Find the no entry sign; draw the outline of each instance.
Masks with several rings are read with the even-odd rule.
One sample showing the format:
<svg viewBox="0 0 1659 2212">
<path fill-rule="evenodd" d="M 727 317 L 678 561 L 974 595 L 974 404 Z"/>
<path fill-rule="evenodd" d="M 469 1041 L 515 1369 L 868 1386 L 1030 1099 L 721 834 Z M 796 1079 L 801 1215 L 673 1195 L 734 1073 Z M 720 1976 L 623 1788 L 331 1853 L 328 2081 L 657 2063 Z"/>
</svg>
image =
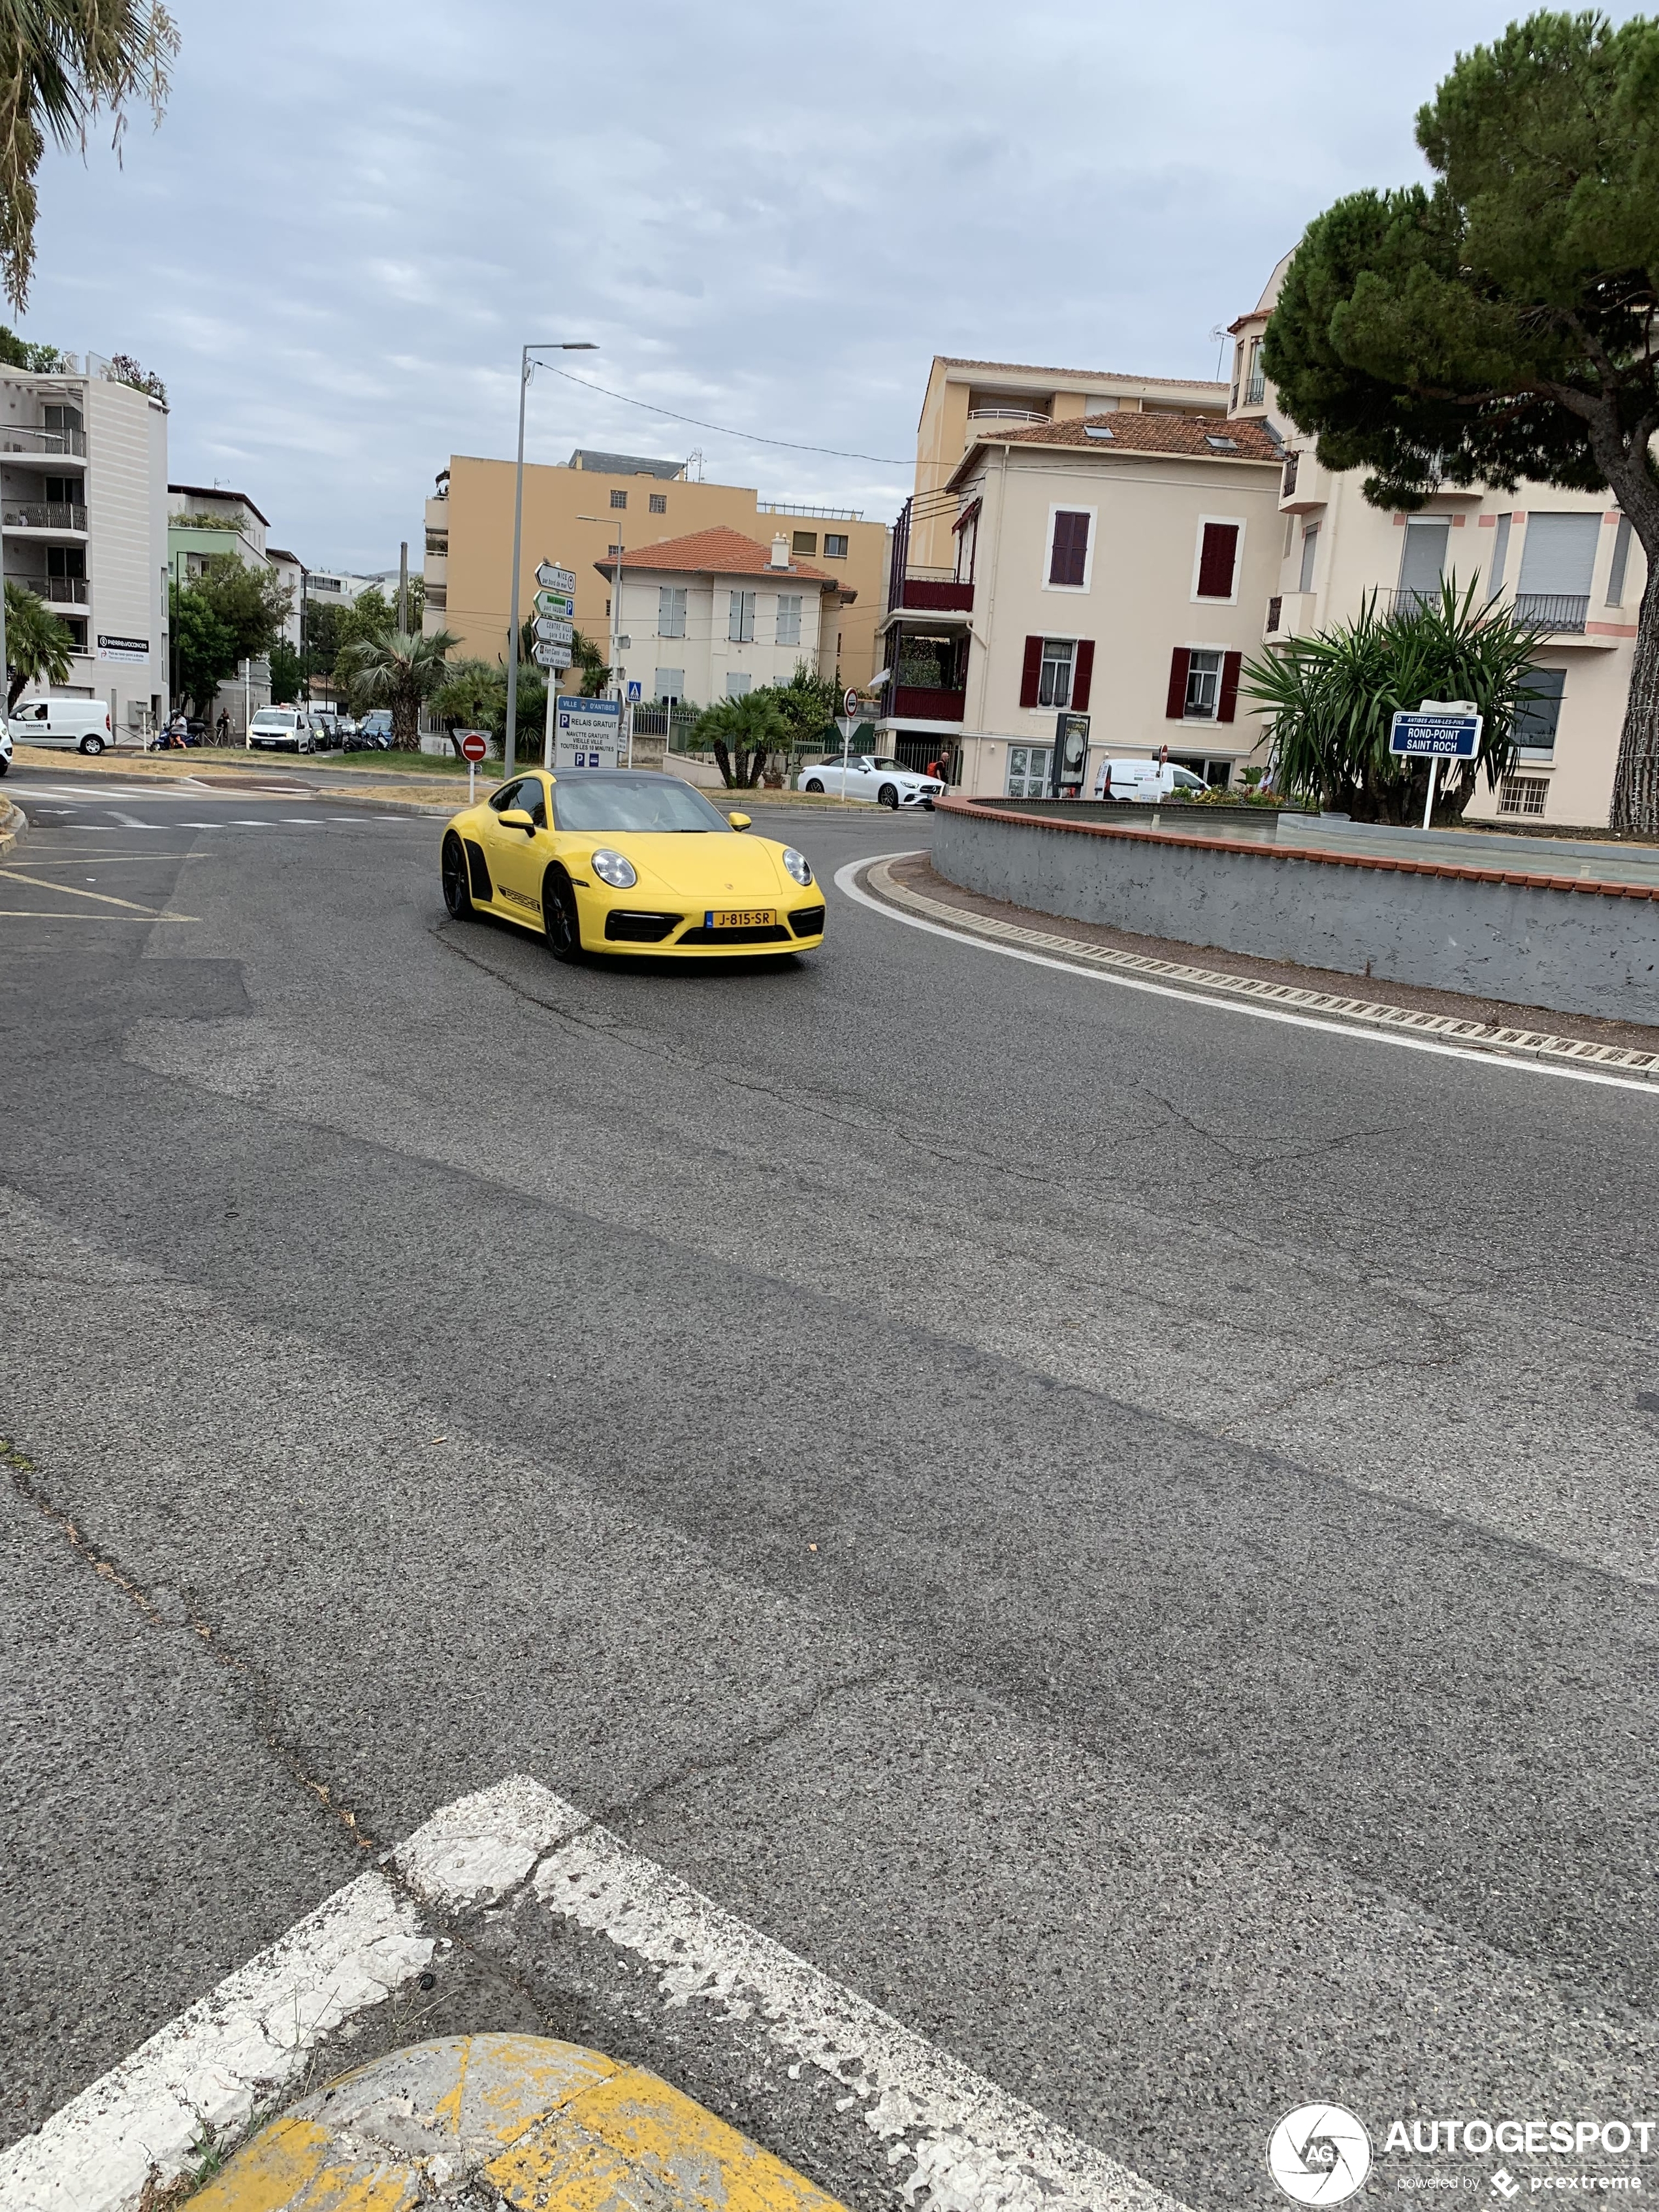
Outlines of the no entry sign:
<svg viewBox="0 0 1659 2212">
<path fill-rule="evenodd" d="M 487 738 L 483 732 L 469 731 L 460 735 L 460 749 L 462 757 L 470 763 L 480 763 L 486 757 L 488 750 Z"/>
</svg>

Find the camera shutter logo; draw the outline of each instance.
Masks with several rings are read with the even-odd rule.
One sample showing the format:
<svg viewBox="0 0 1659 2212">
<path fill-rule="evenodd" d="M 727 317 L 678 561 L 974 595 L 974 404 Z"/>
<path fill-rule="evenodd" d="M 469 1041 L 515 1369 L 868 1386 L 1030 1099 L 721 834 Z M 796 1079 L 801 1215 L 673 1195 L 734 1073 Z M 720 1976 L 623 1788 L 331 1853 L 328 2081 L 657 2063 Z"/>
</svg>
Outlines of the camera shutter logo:
<svg viewBox="0 0 1659 2212">
<path fill-rule="evenodd" d="M 1297 2107 L 1280 2121 L 1267 2140 L 1267 2163 L 1273 2179 L 1286 2197 L 1297 2204 L 1328 2206 L 1342 2203 L 1362 2188 L 1370 2170 L 1373 2154 L 1368 2133 L 1358 2117 L 1340 2106 L 1320 2103 Z"/>
</svg>

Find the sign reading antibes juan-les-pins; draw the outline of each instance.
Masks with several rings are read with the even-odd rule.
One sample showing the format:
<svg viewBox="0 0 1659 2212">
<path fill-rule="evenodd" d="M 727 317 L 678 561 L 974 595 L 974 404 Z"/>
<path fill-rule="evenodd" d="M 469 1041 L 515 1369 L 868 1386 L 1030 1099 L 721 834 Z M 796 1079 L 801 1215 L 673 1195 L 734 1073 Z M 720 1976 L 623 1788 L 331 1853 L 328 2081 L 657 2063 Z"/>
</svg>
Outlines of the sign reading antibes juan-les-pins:
<svg viewBox="0 0 1659 2212">
<path fill-rule="evenodd" d="M 621 704 L 618 701 L 572 696 L 560 698 L 556 708 L 555 771 L 617 767 L 621 738 Z"/>
</svg>

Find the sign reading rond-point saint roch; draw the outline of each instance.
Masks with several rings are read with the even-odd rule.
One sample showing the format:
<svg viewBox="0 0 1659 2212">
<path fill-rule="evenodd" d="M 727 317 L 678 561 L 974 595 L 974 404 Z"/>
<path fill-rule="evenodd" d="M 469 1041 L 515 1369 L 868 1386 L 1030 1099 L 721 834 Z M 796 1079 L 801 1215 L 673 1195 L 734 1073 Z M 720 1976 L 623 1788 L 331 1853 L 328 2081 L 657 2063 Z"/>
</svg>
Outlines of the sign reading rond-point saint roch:
<svg viewBox="0 0 1659 2212">
<path fill-rule="evenodd" d="M 558 702 L 555 719 L 556 769 L 617 768 L 621 733 L 621 703 L 616 700 L 572 698 Z"/>
<path fill-rule="evenodd" d="M 576 577 L 574 572 L 553 563 L 544 561 L 537 568 L 536 580 L 538 586 L 546 590 L 574 594 L 576 586 Z"/>
<path fill-rule="evenodd" d="M 1473 760 L 1478 754 L 1484 719 L 1479 714 L 1401 711 L 1395 713 L 1391 721 L 1389 750 L 1395 756 L 1441 759 Z"/>
</svg>

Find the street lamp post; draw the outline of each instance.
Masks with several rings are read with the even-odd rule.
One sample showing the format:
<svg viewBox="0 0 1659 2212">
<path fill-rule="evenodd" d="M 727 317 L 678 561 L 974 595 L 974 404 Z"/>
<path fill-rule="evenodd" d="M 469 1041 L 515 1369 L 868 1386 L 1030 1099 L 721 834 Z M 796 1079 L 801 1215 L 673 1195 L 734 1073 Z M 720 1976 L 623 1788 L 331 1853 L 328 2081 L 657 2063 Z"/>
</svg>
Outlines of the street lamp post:
<svg viewBox="0 0 1659 2212">
<path fill-rule="evenodd" d="M 544 342 L 526 344 L 521 349 L 520 385 L 519 402 L 514 529 L 510 596 L 510 629 L 503 772 L 510 778 L 514 769 L 516 749 L 516 720 L 520 643 L 520 579 L 521 552 L 523 479 L 526 394 L 534 368 L 532 355 L 547 350 L 599 350 L 593 342 Z"/>
</svg>

